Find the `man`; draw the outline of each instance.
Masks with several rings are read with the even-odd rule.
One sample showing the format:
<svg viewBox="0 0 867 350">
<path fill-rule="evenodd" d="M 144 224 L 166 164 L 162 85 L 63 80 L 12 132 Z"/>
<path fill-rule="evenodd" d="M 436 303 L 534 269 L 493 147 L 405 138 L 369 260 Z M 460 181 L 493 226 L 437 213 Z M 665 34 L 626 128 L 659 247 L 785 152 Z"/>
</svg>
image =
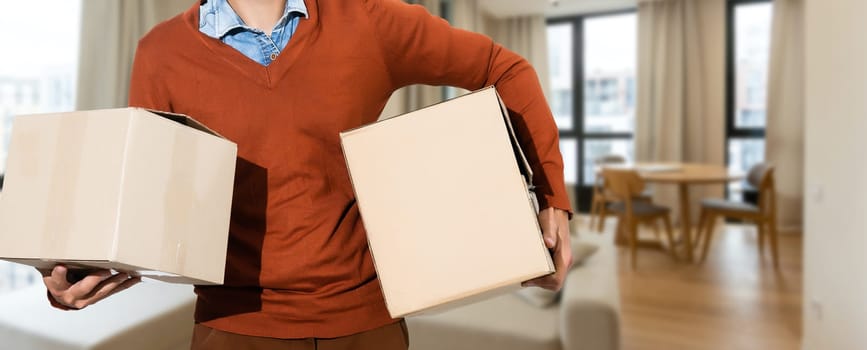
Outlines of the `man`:
<svg viewBox="0 0 867 350">
<path fill-rule="evenodd" d="M 409 341 L 403 321 L 391 319 L 386 310 L 340 148 L 338 132 L 375 121 L 394 90 L 412 84 L 451 85 L 472 90 L 495 84 L 512 116 L 533 167 L 542 210 L 539 218 L 546 244 L 553 250 L 557 273 L 525 283 L 554 290 L 560 289 L 571 261 L 568 225 L 569 210 L 555 125 L 533 68 L 524 60 L 481 35 L 455 29 L 418 6 L 410 6 L 398 0 L 206 0 L 156 27 L 140 41 L 132 74 L 130 105 L 191 115 L 238 144 L 239 161 L 237 166 L 225 280 L 224 286 L 198 286 L 193 348 L 263 348 L 406 349 Z M 82 308 L 137 282 L 137 278 L 101 271 L 70 285 L 64 267 L 58 266 L 44 279 L 53 303 L 62 308 Z"/>
</svg>

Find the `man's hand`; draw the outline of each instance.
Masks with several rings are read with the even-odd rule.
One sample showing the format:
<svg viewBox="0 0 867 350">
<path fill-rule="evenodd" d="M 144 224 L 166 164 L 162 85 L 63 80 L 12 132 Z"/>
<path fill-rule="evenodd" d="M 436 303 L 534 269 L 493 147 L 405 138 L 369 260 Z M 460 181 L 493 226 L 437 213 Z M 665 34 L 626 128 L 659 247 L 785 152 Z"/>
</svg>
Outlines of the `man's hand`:
<svg viewBox="0 0 867 350">
<path fill-rule="evenodd" d="M 81 309 L 93 304 L 111 295 L 128 288 L 141 281 L 139 276 L 132 277 L 126 273 L 113 274 L 108 270 L 100 270 L 92 271 L 79 280 L 68 279 L 68 274 L 72 274 L 66 266 L 58 265 L 51 270 L 40 270 L 43 275 L 43 281 L 54 301 L 61 305 L 71 309 Z"/>
<path fill-rule="evenodd" d="M 523 287 L 536 286 L 555 291 L 560 290 L 564 284 L 565 278 L 573 261 L 571 249 L 569 225 L 567 212 L 560 209 L 552 208 L 548 208 L 541 211 L 538 216 L 539 221 L 546 246 L 553 252 L 552 256 L 555 267 L 555 273 L 524 282 Z"/>
</svg>

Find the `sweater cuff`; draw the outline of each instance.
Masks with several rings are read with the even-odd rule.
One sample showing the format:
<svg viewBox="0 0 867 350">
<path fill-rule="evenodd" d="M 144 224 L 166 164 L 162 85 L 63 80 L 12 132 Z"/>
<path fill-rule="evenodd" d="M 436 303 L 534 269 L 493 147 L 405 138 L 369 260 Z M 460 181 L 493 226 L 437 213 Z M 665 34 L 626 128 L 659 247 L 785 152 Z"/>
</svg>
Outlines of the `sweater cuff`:
<svg viewBox="0 0 867 350">
<path fill-rule="evenodd" d="M 553 207 L 567 212 L 570 221 L 573 217 L 573 210 L 565 184 L 562 163 L 554 162 L 550 162 L 534 167 L 534 182 L 536 186 L 536 192 L 540 210 L 542 210 Z"/>
<path fill-rule="evenodd" d="M 538 196 L 540 208 L 542 210 L 549 208 L 553 208 L 562 210 L 567 212 L 569 221 L 573 219 L 573 212 L 570 204 L 568 199 L 561 196 L 542 194 Z"/>
</svg>

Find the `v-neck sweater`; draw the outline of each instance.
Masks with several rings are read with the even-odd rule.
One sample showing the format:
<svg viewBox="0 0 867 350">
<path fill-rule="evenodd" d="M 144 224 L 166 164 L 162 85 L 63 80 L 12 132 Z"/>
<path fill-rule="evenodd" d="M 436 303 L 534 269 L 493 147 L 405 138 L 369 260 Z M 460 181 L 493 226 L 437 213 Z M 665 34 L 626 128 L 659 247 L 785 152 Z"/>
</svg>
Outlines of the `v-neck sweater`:
<svg viewBox="0 0 867 350">
<path fill-rule="evenodd" d="M 186 12 L 156 26 L 139 41 L 131 79 L 129 105 L 186 114 L 200 121 L 238 145 L 238 151 L 224 286 L 197 286 L 196 322 L 216 329 L 239 334 L 279 338 L 339 337 L 364 331 L 395 322 L 387 312 L 339 143 L 339 132 L 376 121 L 394 90 L 412 84 L 449 85 L 474 90 L 495 84 L 506 105 L 533 170 L 541 206 L 571 210 L 563 181 L 563 166 L 558 144 L 558 131 L 533 68 L 528 62 L 482 35 L 450 27 L 447 22 L 428 13 L 423 7 L 396 0 L 306 1 L 310 17 L 302 20 L 288 45 L 272 64 L 265 68 L 224 43 L 199 33 L 199 0 Z"/>
</svg>

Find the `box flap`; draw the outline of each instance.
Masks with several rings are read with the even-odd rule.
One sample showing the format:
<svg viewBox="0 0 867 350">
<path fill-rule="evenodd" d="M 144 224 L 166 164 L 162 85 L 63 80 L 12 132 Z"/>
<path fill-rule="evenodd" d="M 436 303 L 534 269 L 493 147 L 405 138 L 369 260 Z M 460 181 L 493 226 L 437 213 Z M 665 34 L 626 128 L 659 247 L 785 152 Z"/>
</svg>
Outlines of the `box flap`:
<svg viewBox="0 0 867 350">
<path fill-rule="evenodd" d="M 186 126 L 199 130 L 212 135 L 220 137 L 225 139 L 225 137 L 192 118 L 186 115 L 174 113 L 155 110 L 150 109 L 136 108 L 147 111 Z"/>
<path fill-rule="evenodd" d="M 535 187 L 533 185 L 533 171 L 521 147 L 513 126 L 507 109 L 498 93 L 497 94 L 495 89 L 496 96 L 500 106 L 501 112 L 504 118 L 505 123 L 509 132 L 510 139 L 515 156 L 521 173 L 524 177 L 528 186 L 529 191 L 534 191 Z"/>
</svg>

